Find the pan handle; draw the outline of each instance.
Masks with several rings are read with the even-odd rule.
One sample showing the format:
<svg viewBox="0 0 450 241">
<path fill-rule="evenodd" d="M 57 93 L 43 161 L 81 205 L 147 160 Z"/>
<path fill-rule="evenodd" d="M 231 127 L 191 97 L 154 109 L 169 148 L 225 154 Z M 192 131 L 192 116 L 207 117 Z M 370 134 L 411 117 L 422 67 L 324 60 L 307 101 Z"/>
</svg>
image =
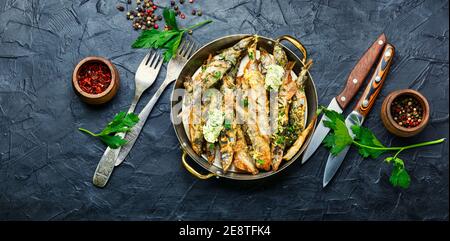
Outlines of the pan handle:
<svg viewBox="0 0 450 241">
<path fill-rule="evenodd" d="M 308 57 L 306 48 L 303 45 L 299 40 L 292 36 L 288 35 L 282 35 L 276 39 L 277 42 L 281 42 L 281 41 L 285 40 L 289 42 L 295 46 L 296 48 L 300 50 L 303 56 L 302 63 L 305 64 Z"/>
<path fill-rule="evenodd" d="M 205 175 L 201 174 L 194 169 L 188 164 L 186 160 L 187 152 L 183 150 L 182 159 L 182 163 L 183 165 L 187 170 L 189 172 L 194 176 L 198 178 L 203 180 L 208 179 L 212 177 L 217 176 L 216 174 L 212 173 L 207 174 Z"/>
</svg>

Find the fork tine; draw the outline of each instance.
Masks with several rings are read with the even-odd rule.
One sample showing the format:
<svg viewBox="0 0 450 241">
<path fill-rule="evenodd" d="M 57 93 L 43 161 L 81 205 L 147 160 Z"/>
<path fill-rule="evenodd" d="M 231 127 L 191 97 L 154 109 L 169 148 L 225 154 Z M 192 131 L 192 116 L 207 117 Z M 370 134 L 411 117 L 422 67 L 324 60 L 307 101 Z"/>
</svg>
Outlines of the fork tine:
<svg viewBox="0 0 450 241">
<path fill-rule="evenodd" d="M 152 64 L 152 65 L 149 66 L 151 67 L 155 69 L 156 69 L 161 59 L 161 55 L 157 55 L 156 59 L 155 60 Z"/>
<path fill-rule="evenodd" d="M 182 51 L 184 48 L 186 44 L 186 41 L 182 41 L 180 45 L 179 46 L 177 53 L 177 55 L 182 55 Z"/>
<path fill-rule="evenodd" d="M 138 68 L 138 69 L 145 65 L 146 65 L 147 62 L 149 58 L 151 53 L 152 53 L 152 50 L 150 50 L 141 62 Z"/>
<path fill-rule="evenodd" d="M 155 66 L 155 70 L 159 72 L 160 69 L 163 63 L 164 62 L 162 57 L 161 56 L 158 64 L 158 65 Z"/>
<path fill-rule="evenodd" d="M 190 58 L 193 52 L 195 52 L 196 46 L 195 42 L 192 42 L 192 44 L 189 49 L 188 49 L 186 54 L 186 58 Z"/>
<path fill-rule="evenodd" d="M 192 43 L 191 41 L 187 41 L 187 42 L 184 49 L 183 50 L 182 56 L 185 57 L 186 57 L 186 55 L 190 47 L 192 47 Z"/>
<path fill-rule="evenodd" d="M 158 54 L 155 52 L 154 52 L 151 57 L 149 61 L 148 61 L 146 65 L 148 66 L 152 66 L 152 62 L 154 61 L 155 57 L 158 57 Z"/>
</svg>

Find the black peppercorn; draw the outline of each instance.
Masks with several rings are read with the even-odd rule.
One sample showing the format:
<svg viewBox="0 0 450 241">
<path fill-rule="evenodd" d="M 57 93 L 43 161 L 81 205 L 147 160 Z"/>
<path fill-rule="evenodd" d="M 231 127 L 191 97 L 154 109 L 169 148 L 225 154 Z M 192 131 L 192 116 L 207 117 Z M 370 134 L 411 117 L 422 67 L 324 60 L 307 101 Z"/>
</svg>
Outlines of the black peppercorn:
<svg viewBox="0 0 450 241">
<path fill-rule="evenodd" d="M 116 6 L 117 10 L 121 11 L 121 12 L 125 10 L 125 8 L 121 5 L 117 5 L 117 8 Z"/>
<path fill-rule="evenodd" d="M 176 11 L 180 8 L 176 5 L 174 7 L 175 12 Z"/>
<path fill-rule="evenodd" d="M 193 14 L 191 15 L 196 15 L 196 13 L 197 13 L 195 9 L 193 9 L 191 13 Z"/>
<path fill-rule="evenodd" d="M 175 1 L 173 0 L 170 1 L 171 6 L 174 6 L 175 5 Z"/>
<path fill-rule="evenodd" d="M 162 20 L 162 16 L 160 15 L 159 14 L 157 18 L 160 22 Z"/>
<path fill-rule="evenodd" d="M 198 17 L 199 16 L 202 16 L 202 10 L 199 9 L 197 12 Z"/>
<path fill-rule="evenodd" d="M 184 0 L 179 0 L 180 4 L 184 4 Z"/>
<path fill-rule="evenodd" d="M 131 4 L 133 2 L 131 0 L 127 0 L 127 4 Z"/>
</svg>

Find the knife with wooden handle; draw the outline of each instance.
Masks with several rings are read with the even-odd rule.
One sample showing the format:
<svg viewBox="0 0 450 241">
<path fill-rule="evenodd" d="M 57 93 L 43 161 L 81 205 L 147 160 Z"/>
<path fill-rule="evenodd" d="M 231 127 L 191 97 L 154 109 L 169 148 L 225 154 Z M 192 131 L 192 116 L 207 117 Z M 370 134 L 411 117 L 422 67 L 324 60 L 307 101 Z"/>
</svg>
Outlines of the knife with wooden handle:
<svg viewBox="0 0 450 241">
<path fill-rule="evenodd" d="M 351 137 L 355 137 L 351 127 L 355 125 L 361 126 L 374 104 L 389 71 L 395 51 L 393 46 L 390 44 L 386 44 L 379 62 L 366 88 L 354 109 L 345 119 L 345 124 Z M 333 156 L 330 152 L 325 168 L 323 183 L 323 188 L 327 185 L 336 173 L 343 161 L 350 147 L 349 145 L 337 155 Z"/>
<path fill-rule="evenodd" d="M 335 97 L 331 101 L 327 108 L 328 109 L 333 110 L 341 114 L 359 90 L 374 64 L 375 64 L 386 43 L 386 37 L 383 32 L 375 41 L 367 51 L 363 55 L 351 72 L 347 79 L 344 89 Z M 327 119 L 323 115 L 319 122 L 310 143 L 304 153 L 302 159 L 302 163 L 304 163 L 310 158 L 320 145 L 328 133 L 330 129 L 324 126 L 323 121 Z"/>
</svg>

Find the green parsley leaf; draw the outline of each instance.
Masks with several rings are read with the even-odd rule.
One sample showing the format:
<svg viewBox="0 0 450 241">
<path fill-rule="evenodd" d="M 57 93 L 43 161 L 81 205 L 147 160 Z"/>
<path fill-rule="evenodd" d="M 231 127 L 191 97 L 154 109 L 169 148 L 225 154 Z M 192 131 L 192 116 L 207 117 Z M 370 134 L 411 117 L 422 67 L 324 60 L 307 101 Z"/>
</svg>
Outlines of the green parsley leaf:
<svg viewBox="0 0 450 241">
<path fill-rule="evenodd" d="M 178 27 L 176 21 L 176 15 L 175 11 L 171 10 L 167 8 L 164 8 L 163 12 L 163 16 L 166 24 L 167 26 L 174 30 L 178 30 Z"/>
<path fill-rule="evenodd" d="M 100 139 L 111 148 L 114 149 L 115 149 L 121 146 L 126 144 L 127 142 L 126 140 L 118 136 L 112 135 L 102 135 L 104 136 L 100 136 Z"/>
<path fill-rule="evenodd" d="M 254 60 L 254 56 L 253 52 L 248 52 L 248 55 L 250 60 Z"/>
<path fill-rule="evenodd" d="M 209 149 L 214 149 L 215 148 L 215 144 L 214 143 L 210 143 L 209 145 Z"/>
<path fill-rule="evenodd" d="M 385 148 L 385 147 L 368 128 L 360 126 L 355 125 L 351 127 L 353 134 L 355 134 L 355 140 L 359 143 L 367 146 Z M 361 147 L 363 146 L 358 146 L 359 154 L 365 158 L 369 157 L 373 158 L 377 158 L 378 157 L 386 151 L 387 150 L 381 150 L 369 148 Z"/>
<path fill-rule="evenodd" d="M 257 163 L 261 165 L 265 164 L 264 163 L 264 160 L 260 159 L 257 159 L 256 162 Z"/>
<path fill-rule="evenodd" d="M 336 115 L 331 112 L 325 111 L 324 114 L 330 119 L 324 121 L 324 126 L 325 126 L 333 130 L 333 132 L 330 132 L 323 142 L 326 147 L 330 148 L 331 154 L 335 156 L 337 155 L 348 146 L 352 144 L 353 140 L 350 135 L 346 126 L 342 118 L 338 118 Z"/>
<path fill-rule="evenodd" d="M 285 136 L 279 135 L 281 136 L 278 136 L 275 142 L 277 145 L 281 145 L 284 144 L 286 139 Z"/>
<path fill-rule="evenodd" d="M 242 98 L 242 104 L 244 107 L 248 107 L 249 101 L 248 103 L 248 98 L 244 98 L 243 100 Z"/>
<path fill-rule="evenodd" d="M 392 163 L 393 167 L 390 178 L 389 179 L 390 183 L 395 187 L 408 188 L 410 185 L 411 180 L 410 177 L 405 168 L 403 160 L 397 157 L 389 157 L 384 160 L 388 163 Z"/>
<path fill-rule="evenodd" d="M 225 131 L 226 130 L 231 130 L 232 129 L 232 125 L 230 121 L 227 119 L 225 119 L 224 124 Z"/>
<path fill-rule="evenodd" d="M 141 35 L 138 37 L 132 45 L 133 48 L 147 48 L 164 49 L 164 61 L 166 62 L 170 60 L 176 53 L 183 37 L 184 33 L 188 31 L 201 26 L 209 23 L 213 21 L 208 20 L 189 27 L 183 29 L 179 29 L 176 22 L 175 12 L 170 9 L 164 9 L 163 14 L 166 25 L 172 28 L 169 30 L 160 31 L 155 29 L 147 30 L 142 31 Z"/>
<path fill-rule="evenodd" d="M 112 121 L 108 123 L 106 127 L 98 134 L 93 133 L 90 131 L 83 128 L 79 128 L 79 130 L 96 137 L 98 137 L 106 144 L 110 147 L 114 149 L 126 144 L 126 140 L 120 137 L 115 135 L 116 133 L 129 131 L 133 126 L 137 124 L 139 120 L 138 116 L 133 113 L 119 112 L 113 119 Z"/>
<path fill-rule="evenodd" d="M 164 58 L 164 62 L 167 62 L 175 55 L 180 44 L 182 39 L 182 34 L 179 34 L 179 35 L 170 40 L 168 44 L 166 45 L 171 46 L 164 52 L 163 56 Z"/>
<path fill-rule="evenodd" d="M 213 76 L 215 79 L 219 79 L 223 76 L 222 75 L 221 71 L 215 71 Z"/>
</svg>

